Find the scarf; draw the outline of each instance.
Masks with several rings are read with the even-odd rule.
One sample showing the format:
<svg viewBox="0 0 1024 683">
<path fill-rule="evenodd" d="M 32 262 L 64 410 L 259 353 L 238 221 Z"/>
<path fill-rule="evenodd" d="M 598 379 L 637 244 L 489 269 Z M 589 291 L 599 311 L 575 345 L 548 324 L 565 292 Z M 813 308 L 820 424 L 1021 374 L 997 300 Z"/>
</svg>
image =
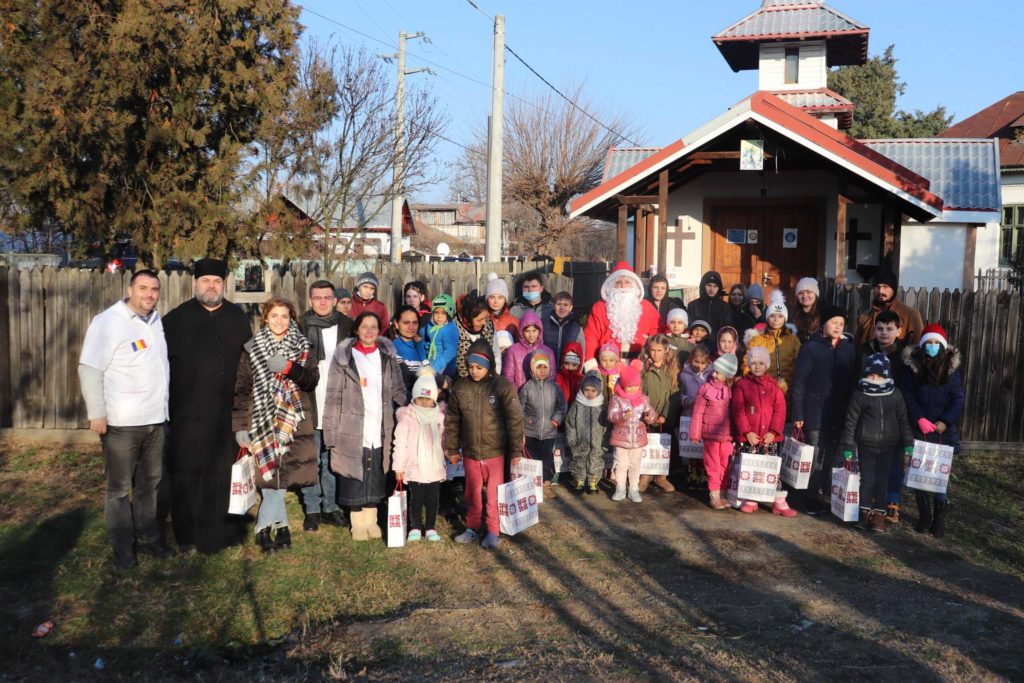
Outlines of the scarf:
<svg viewBox="0 0 1024 683">
<path fill-rule="evenodd" d="M 318 361 L 322 361 L 326 359 L 323 343 L 322 330 L 339 324 L 340 320 L 341 314 L 335 310 L 329 316 L 323 317 L 318 315 L 310 309 L 303 314 L 303 326 L 306 330 L 311 346 L 312 352 Z"/>
<path fill-rule="evenodd" d="M 461 316 L 456 316 L 456 324 L 459 335 L 459 340 L 457 345 L 456 366 L 456 373 L 459 378 L 468 377 L 468 366 L 467 362 L 468 350 L 472 343 L 482 336 L 493 349 L 494 341 L 494 327 L 493 320 L 488 318 L 484 325 L 483 329 L 478 333 L 472 333 L 466 327 Z"/>
<path fill-rule="evenodd" d="M 431 321 L 426 326 L 427 337 L 429 338 L 429 345 L 427 359 L 432 363 L 436 360 L 437 354 L 436 342 L 439 335 L 439 331 L 451 321 L 447 322 L 443 325 L 437 325 Z"/>
<path fill-rule="evenodd" d="M 571 397 L 577 394 L 580 388 L 584 376 L 578 370 L 570 372 L 563 367 L 559 369 L 558 376 L 564 384 L 567 390 L 567 397 Z"/>
<path fill-rule="evenodd" d="M 427 473 L 440 469 L 444 467 L 444 457 L 441 442 L 441 425 L 439 424 L 440 410 L 436 402 L 432 408 L 426 408 L 413 403 L 411 407 L 414 415 L 419 425 L 418 440 L 416 452 L 417 473 L 421 478 L 427 476 Z"/>
<path fill-rule="evenodd" d="M 600 391 L 594 399 L 588 399 L 583 392 L 581 388 L 576 395 L 575 400 L 583 406 L 592 408 L 597 407 L 601 407 L 604 403 L 604 398 Z"/>
<path fill-rule="evenodd" d="M 293 381 L 282 374 L 270 372 L 266 362 L 277 353 L 294 363 L 305 364 L 309 357 L 311 344 L 302 334 L 295 321 L 291 321 L 284 337 L 279 340 L 274 338 L 268 327 L 264 326 L 254 337 L 250 360 L 253 381 L 252 400 L 252 428 L 249 433 L 251 443 L 250 450 L 265 481 L 270 481 L 282 458 L 288 451 L 298 426 L 305 417 L 304 409 L 299 389 Z"/>
<path fill-rule="evenodd" d="M 627 400 L 634 408 L 642 404 L 645 398 L 644 393 L 640 390 L 631 393 L 626 391 L 620 382 L 616 384 L 614 391 L 615 395 Z"/>
<path fill-rule="evenodd" d="M 885 396 L 893 393 L 894 385 L 894 380 L 890 378 L 879 382 L 873 382 L 865 378 L 859 381 L 858 385 L 860 389 L 865 395 L 872 396 Z"/>
</svg>

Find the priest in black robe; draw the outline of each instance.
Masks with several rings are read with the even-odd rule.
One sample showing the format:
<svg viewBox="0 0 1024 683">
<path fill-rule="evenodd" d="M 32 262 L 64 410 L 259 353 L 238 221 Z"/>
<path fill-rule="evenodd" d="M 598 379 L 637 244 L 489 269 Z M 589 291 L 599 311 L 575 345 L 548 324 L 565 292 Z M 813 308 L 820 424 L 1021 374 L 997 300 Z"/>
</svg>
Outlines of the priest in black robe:
<svg viewBox="0 0 1024 683">
<path fill-rule="evenodd" d="M 245 517 L 228 514 L 232 465 L 238 450 L 231 427 L 231 414 L 237 370 L 244 344 L 252 337 L 250 320 L 240 307 L 223 299 L 227 267 L 224 261 L 202 258 L 194 267 L 194 298 L 169 312 L 163 320 L 170 364 L 170 417 L 169 464 L 171 483 L 171 513 L 175 538 L 183 551 L 197 550 L 203 553 L 214 553 L 225 547 L 239 544 L 243 540 Z"/>
</svg>

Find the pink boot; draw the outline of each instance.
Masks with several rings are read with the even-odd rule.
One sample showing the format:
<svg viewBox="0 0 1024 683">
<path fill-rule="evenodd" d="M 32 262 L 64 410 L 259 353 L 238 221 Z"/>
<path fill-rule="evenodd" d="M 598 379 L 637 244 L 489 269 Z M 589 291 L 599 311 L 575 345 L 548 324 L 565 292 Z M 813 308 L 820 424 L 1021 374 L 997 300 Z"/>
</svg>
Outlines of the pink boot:
<svg viewBox="0 0 1024 683">
<path fill-rule="evenodd" d="M 750 514 L 758 512 L 758 502 L 748 500 L 743 502 L 740 508 L 740 512 Z"/>
<path fill-rule="evenodd" d="M 797 516 L 797 512 L 790 508 L 786 500 L 787 494 L 789 492 L 782 492 L 774 499 L 773 514 L 789 518 Z"/>
</svg>

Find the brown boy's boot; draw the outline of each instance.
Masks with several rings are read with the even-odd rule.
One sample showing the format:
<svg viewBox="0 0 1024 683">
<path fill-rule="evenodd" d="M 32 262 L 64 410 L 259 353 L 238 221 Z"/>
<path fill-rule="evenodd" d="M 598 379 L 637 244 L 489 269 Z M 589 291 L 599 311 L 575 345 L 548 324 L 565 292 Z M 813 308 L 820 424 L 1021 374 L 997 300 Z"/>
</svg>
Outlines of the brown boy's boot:
<svg viewBox="0 0 1024 683">
<path fill-rule="evenodd" d="M 639 480 L 639 490 L 641 493 L 646 492 L 649 487 L 652 477 L 649 475 L 640 475 Z"/>
<path fill-rule="evenodd" d="M 675 488 L 668 480 L 667 476 L 663 475 L 659 475 L 654 477 L 653 483 L 661 490 L 665 492 L 674 492 Z"/>
</svg>

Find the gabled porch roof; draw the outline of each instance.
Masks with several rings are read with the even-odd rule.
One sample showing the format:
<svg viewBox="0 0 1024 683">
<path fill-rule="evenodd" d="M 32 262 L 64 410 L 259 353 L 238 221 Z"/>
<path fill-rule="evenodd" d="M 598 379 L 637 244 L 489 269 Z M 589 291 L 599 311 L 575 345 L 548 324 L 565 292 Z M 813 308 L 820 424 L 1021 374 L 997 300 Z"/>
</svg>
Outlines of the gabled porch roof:
<svg viewBox="0 0 1024 683">
<path fill-rule="evenodd" d="M 700 158 L 701 150 L 739 126 L 752 122 L 792 142 L 895 198 L 903 210 L 917 220 L 928 221 L 943 215 L 944 200 L 931 191 L 927 179 L 784 101 L 772 93 L 760 90 L 701 127 L 644 159 L 571 202 L 570 215 L 609 218 L 618 204 L 616 195 L 629 194 L 651 184 L 663 169 L 679 177 L 700 172 L 707 160 Z"/>
</svg>

